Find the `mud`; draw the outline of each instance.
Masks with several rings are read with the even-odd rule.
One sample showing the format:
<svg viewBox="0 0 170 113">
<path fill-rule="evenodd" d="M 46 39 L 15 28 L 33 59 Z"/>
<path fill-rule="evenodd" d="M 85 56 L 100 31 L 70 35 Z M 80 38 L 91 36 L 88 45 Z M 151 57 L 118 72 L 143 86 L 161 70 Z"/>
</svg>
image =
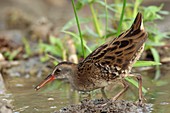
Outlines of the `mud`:
<svg viewBox="0 0 170 113">
<path fill-rule="evenodd" d="M 8 100 L 0 100 L 0 113 L 13 113 L 12 110 L 12 106 Z"/>
<path fill-rule="evenodd" d="M 49 67 L 51 67 L 52 63 L 43 63 L 41 62 L 39 57 L 33 57 L 33 58 L 25 60 L 22 60 L 18 61 L 16 65 L 12 65 L 12 64 L 7 67 L 7 65 L 6 65 L 8 62 L 5 63 L 5 62 L 0 65 L 1 68 L 2 66 L 2 73 L 3 75 L 7 75 L 12 77 L 16 77 L 25 76 L 27 78 L 31 77 L 29 76 L 34 76 L 41 77 L 42 75 L 46 75 L 48 74 L 50 69 Z"/>
<path fill-rule="evenodd" d="M 115 101 L 100 99 L 96 99 L 94 100 L 84 100 L 80 102 L 82 103 L 75 105 L 70 105 L 66 107 L 61 108 L 59 111 L 55 112 L 56 113 L 148 113 L 152 111 L 152 105 L 150 104 L 144 104 L 141 106 L 140 107 L 137 103 L 130 101 L 121 100 Z"/>
</svg>

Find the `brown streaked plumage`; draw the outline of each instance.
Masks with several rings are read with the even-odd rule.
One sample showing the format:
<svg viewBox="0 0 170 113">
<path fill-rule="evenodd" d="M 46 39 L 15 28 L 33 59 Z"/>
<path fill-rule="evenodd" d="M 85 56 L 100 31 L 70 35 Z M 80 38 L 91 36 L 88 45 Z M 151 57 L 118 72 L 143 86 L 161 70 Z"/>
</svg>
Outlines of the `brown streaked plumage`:
<svg viewBox="0 0 170 113">
<path fill-rule="evenodd" d="M 142 14 L 138 13 L 134 22 L 130 28 L 126 31 L 121 34 L 116 38 L 115 38 L 109 42 L 102 45 L 96 49 L 82 61 L 80 63 L 76 64 L 69 62 L 62 62 L 58 64 L 50 75 L 41 83 L 34 89 L 38 90 L 39 89 L 43 86 L 48 82 L 53 80 L 59 76 L 63 76 L 67 77 L 72 86 L 77 90 L 82 91 L 90 91 L 96 89 L 101 88 L 102 93 L 105 97 L 104 88 L 116 79 L 121 79 L 124 89 L 117 94 L 117 95 L 113 97 L 113 100 L 115 100 L 120 96 L 127 90 L 128 86 L 124 79 L 127 76 L 134 76 L 138 79 L 139 85 L 139 100 L 141 104 L 142 102 L 142 81 L 141 76 L 135 75 L 130 73 L 131 71 L 132 66 L 139 58 L 144 48 L 144 44 L 147 38 L 147 33 L 144 29 L 142 19 Z"/>
</svg>

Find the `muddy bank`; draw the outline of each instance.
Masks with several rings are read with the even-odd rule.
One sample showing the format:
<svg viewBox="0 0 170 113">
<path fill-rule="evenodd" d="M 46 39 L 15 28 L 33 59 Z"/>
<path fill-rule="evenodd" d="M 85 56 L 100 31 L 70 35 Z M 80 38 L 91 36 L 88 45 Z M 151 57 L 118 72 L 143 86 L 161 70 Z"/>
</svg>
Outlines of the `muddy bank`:
<svg viewBox="0 0 170 113">
<path fill-rule="evenodd" d="M 12 106 L 8 100 L 1 100 L 0 98 L 0 113 L 13 113 L 12 108 Z"/>
<path fill-rule="evenodd" d="M 84 100 L 80 102 L 82 103 L 75 105 L 70 105 L 66 107 L 61 108 L 59 111 L 55 112 L 56 113 L 147 113 L 151 112 L 152 108 L 152 105 L 150 104 L 144 104 L 141 106 L 140 106 L 136 103 L 135 102 L 122 100 L 114 101 L 114 102 L 110 100 L 106 101 L 108 100 L 98 99 L 94 99 L 96 100 Z"/>
</svg>

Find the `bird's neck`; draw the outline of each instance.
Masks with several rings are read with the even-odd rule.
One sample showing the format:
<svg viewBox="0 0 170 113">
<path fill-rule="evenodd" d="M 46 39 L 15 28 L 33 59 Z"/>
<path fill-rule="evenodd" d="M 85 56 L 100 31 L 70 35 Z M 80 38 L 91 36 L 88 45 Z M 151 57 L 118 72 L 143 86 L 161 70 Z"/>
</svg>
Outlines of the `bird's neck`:
<svg viewBox="0 0 170 113">
<path fill-rule="evenodd" d="M 68 79 L 76 77 L 78 68 L 77 69 L 77 64 L 69 62 L 67 63 L 69 64 L 64 65 L 65 70 L 64 74 L 65 73 L 66 78 L 68 78 Z"/>
</svg>

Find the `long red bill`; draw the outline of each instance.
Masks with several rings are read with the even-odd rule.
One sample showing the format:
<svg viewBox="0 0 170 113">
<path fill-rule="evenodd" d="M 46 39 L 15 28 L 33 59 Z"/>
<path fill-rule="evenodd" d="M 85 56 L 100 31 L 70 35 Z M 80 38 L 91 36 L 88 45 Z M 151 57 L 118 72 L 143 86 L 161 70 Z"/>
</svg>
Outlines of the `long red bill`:
<svg viewBox="0 0 170 113">
<path fill-rule="evenodd" d="M 35 90 L 39 90 L 41 88 L 46 84 L 49 82 L 53 81 L 54 79 L 55 81 L 55 76 L 51 74 L 47 76 L 44 80 L 45 81 L 43 81 L 38 85 L 35 87 Z"/>
</svg>

